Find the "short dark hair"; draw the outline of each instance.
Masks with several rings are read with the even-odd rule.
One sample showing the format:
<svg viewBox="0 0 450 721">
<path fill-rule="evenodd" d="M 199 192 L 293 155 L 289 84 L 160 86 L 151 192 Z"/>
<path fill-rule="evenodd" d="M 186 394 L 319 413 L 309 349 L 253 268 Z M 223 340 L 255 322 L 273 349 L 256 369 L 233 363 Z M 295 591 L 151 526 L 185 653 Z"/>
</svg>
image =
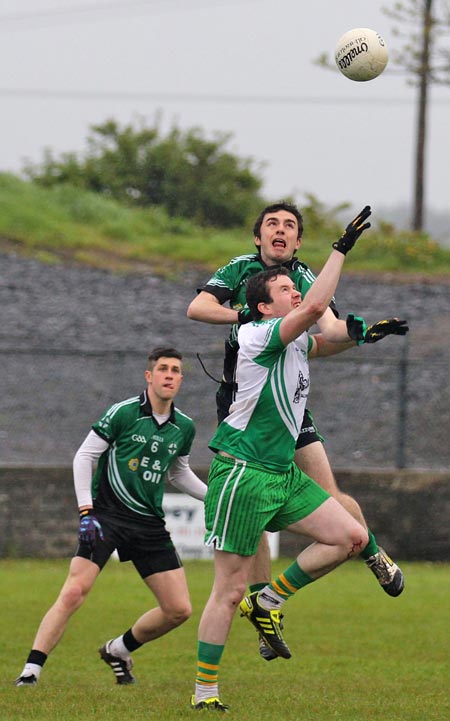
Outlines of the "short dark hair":
<svg viewBox="0 0 450 721">
<path fill-rule="evenodd" d="M 268 269 L 258 273 L 248 279 L 246 287 L 246 302 L 249 308 L 253 320 L 259 320 L 263 317 L 257 306 L 260 302 L 269 303 L 273 302 L 269 290 L 269 283 L 271 279 L 282 275 L 289 276 L 289 271 L 282 266 L 273 266 Z"/>
<path fill-rule="evenodd" d="M 296 205 L 283 201 L 281 201 L 267 206 L 263 209 L 255 222 L 253 229 L 253 235 L 260 239 L 261 235 L 261 226 L 266 215 L 269 214 L 278 212 L 282 210 L 292 213 L 296 217 L 298 224 L 298 238 L 301 238 L 303 234 L 303 218 L 299 210 Z"/>
<path fill-rule="evenodd" d="M 179 351 L 174 348 L 170 347 L 165 347 L 161 346 L 153 349 L 150 353 L 148 357 L 149 362 L 148 369 L 150 370 L 154 365 L 161 357 L 176 358 L 182 361 L 182 355 Z"/>
</svg>

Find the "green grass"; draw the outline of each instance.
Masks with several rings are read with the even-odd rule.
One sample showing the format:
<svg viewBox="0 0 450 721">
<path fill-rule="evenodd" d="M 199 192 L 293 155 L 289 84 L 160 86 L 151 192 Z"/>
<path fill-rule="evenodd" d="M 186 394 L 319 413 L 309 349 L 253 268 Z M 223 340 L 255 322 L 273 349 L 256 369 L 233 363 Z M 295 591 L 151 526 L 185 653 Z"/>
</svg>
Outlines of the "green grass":
<svg viewBox="0 0 450 721">
<path fill-rule="evenodd" d="M 134 209 L 126 207 L 106 197 L 69 186 L 56 186 L 48 190 L 10 174 L 0 173 L 0 250 L 13 250 L 47 263 L 73 262 L 123 272 L 151 269 L 169 277 L 195 265 L 211 271 L 226 263 L 231 257 L 254 251 L 250 229 L 253 218 L 245 229 L 223 230 L 199 227 L 184 218 L 170 218 L 162 208 Z M 380 272 L 450 276 L 450 252 L 426 235 L 397 230 L 375 216 L 370 234 L 365 234 L 346 262 L 346 272 Z M 308 196 L 303 206 L 305 233 L 300 255 L 317 272 L 329 255 L 331 242 L 343 231 L 332 210 L 328 211 L 315 198 Z"/>
<path fill-rule="evenodd" d="M 248 622 L 236 617 L 221 665 L 220 679 L 222 699 L 232 707 L 230 717 L 240 721 L 285 721 L 442 721 L 448 717 L 448 683 L 450 668 L 448 651 L 450 564 L 405 563 L 406 589 L 402 596 L 394 600 L 383 593 L 372 576 L 360 562 L 351 562 L 298 594 L 286 606 L 286 636 L 294 656 L 288 661 L 263 662 L 257 654 L 256 635 Z M 102 719 L 109 721 L 169 721 L 193 717 L 187 702 L 192 691 L 196 664 L 196 633 L 199 616 L 212 584 L 212 565 L 208 562 L 185 563 L 194 609 L 193 617 L 180 628 L 134 653 L 137 685 L 123 688 L 115 685 L 112 673 L 98 658 L 97 650 L 106 640 L 126 630 L 152 603 L 151 595 L 130 565 L 111 562 L 102 574 L 83 608 L 74 616 L 61 643 L 49 657 L 38 687 L 16 688 L 11 684 L 21 670 L 39 621 L 55 597 L 66 574 L 68 563 L 61 561 L 0 561 L 2 579 L 0 721 L 92 721 Z M 273 570 L 281 570 L 287 562 L 277 560 Z"/>
</svg>

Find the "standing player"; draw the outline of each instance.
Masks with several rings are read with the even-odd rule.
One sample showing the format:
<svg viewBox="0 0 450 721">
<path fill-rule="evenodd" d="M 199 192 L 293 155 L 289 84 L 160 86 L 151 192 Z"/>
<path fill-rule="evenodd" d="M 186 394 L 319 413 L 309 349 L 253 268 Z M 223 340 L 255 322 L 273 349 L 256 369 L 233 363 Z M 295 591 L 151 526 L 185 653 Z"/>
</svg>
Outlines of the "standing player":
<svg viewBox="0 0 450 721">
<path fill-rule="evenodd" d="M 23 670 L 16 682 L 17 686 L 36 685 L 49 654 L 61 639 L 70 618 L 83 603 L 100 572 L 116 548 L 121 561 L 132 561 L 137 571 L 156 598 L 158 605 L 145 613 L 122 635 L 107 642 L 99 651 L 101 659 L 112 668 L 118 684 L 134 684 L 132 652 L 147 642 L 155 640 L 186 621 L 192 613 L 184 569 L 165 525 L 162 505 L 166 472 L 172 484 L 199 499 L 205 498 L 206 486 L 189 467 L 189 455 L 195 432 L 193 421 L 173 405 L 182 381 L 182 355 L 174 348 L 156 348 L 150 354 L 145 376 L 147 387 L 141 395 L 114 404 L 94 425 L 75 455 L 73 464 L 75 488 L 80 514 L 79 545 L 70 565 L 69 573 L 57 599 L 42 620 Z M 93 476 L 93 467 L 98 462 L 97 470 Z"/>
<path fill-rule="evenodd" d="M 265 207 L 254 224 L 253 232 L 257 253 L 237 257 L 216 271 L 189 306 L 187 316 L 194 320 L 218 324 L 232 324 L 230 335 L 225 344 L 223 377 L 216 397 L 218 422 L 227 416 L 236 391 L 235 372 L 238 347 L 237 335 L 239 327 L 251 318 L 245 300 L 246 284 L 249 278 L 267 268 L 280 265 L 286 268 L 300 293 L 305 297 L 315 280 L 315 276 L 307 265 L 296 258 L 295 254 L 301 245 L 303 232 L 303 218 L 295 205 L 282 202 Z M 311 412 L 306 408 L 296 445 L 295 461 L 301 469 L 341 503 L 355 519 L 367 528 L 361 508 L 355 499 L 341 491 L 338 487 L 325 451 L 322 438 L 315 425 Z M 329 307 L 318 321 L 319 328 L 325 340 L 333 342 L 354 339 L 358 345 L 375 342 L 389 335 L 404 335 L 409 329 L 398 319 L 383 320 L 367 328 L 363 319 L 350 314 L 345 321 L 338 319 L 333 298 Z M 378 544 L 372 532 L 368 530 L 369 542 L 360 555 L 375 575 L 383 590 L 391 596 L 398 596 L 404 588 L 403 573 Z M 264 536 L 249 577 L 251 590 L 258 590 L 270 579 L 270 564 L 267 540 Z M 261 643 L 261 655 L 268 660 L 274 657 Z"/>
</svg>

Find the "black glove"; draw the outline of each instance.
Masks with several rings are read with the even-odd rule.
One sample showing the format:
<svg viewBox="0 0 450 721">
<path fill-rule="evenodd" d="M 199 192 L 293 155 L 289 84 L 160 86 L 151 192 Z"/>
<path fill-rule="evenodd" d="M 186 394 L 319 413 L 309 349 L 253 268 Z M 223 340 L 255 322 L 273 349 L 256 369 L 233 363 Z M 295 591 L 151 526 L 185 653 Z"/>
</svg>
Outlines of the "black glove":
<svg viewBox="0 0 450 721">
<path fill-rule="evenodd" d="M 381 320 L 374 324 L 368 327 L 363 338 L 365 343 L 374 343 L 384 338 L 389 335 L 394 335 L 405 336 L 409 329 L 406 320 L 400 320 L 396 318 L 391 319 Z"/>
<path fill-rule="evenodd" d="M 370 227 L 370 223 L 363 224 L 366 219 L 371 215 L 371 210 L 370 206 L 365 206 L 363 209 L 346 228 L 342 236 L 331 245 L 336 250 L 346 255 L 348 251 L 352 249 L 353 246 L 364 230 Z"/>
<path fill-rule="evenodd" d="M 367 326 L 363 318 L 356 316 L 352 313 L 347 315 L 346 321 L 347 331 L 350 338 L 356 341 L 358 345 L 362 345 L 365 341 L 365 335 L 367 330 Z"/>
<path fill-rule="evenodd" d="M 88 543 L 93 551 L 98 538 L 104 541 L 104 535 L 100 523 L 94 514 L 93 509 L 87 509 L 80 512 L 80 519 L 79 538 L 80 542 Z"/>
<path fill-rule="evenodd" d="M 371 326 L 367 326 L 363 318 L 358 317 L 351 313 L 347 317 L 346 322 L 348 335 L 351 339 L 356 341 L 360 345 L 364 343 L 374 343 L 382 339 L 388 335 L 399 335 L 404 336 L 409 331 L 409 327 L 406 325 L 407 321 L 397 319 L 397 318 L 379 321 Z"/>
<path fill-rule="evenodd" d="M 249 308 L 245 308 L 239 311 L 238 312 L 238 321 L 237 321 L 239 325 L 242 325 L 252 321 L 253 319 L 250 312 Z"/>
</svg>

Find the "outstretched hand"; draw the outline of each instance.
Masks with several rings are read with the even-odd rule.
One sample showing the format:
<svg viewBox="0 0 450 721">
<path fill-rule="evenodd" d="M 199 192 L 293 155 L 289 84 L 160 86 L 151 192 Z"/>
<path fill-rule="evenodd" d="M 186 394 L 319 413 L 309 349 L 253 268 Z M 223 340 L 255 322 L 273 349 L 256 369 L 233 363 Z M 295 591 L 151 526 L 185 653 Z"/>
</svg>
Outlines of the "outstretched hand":
<svg viewBox="0 0 450 721">
<path fill-rule="evenodd" d="M 356 241 L 365 230 L 372 224 L 363 222 L 371 215 L 371 206 L 365 206 L 361 212 L 356 216 L 346 228 L 342 236 L 332 244 L 332 247 L 345 255 L 352 249 Z"/>
<path fill-rule="evenodd" d="M 364 343 L 374 343 L 384 338 L 389 335 L 394 335 L 405 336 L 409 330 L 406 320 L 399 320 L 398 318 L 381 320 L 370 326 L 368 326 L 364 336 Z"/>
<path fill-rule="evenodd" d="M 381 320 L 372 325 L 367 326 L 363 318 L 356 316 L 351 312 L 347 317 L 346 322 L 347 330 L 349 337 L 360 345 L 364 343 L 374 343 L 384 338 L 389 335 L 394 335 L 405 336 L 409 330 L 406 320 L 400 320 L 397 318 Z"/>
</svg>

